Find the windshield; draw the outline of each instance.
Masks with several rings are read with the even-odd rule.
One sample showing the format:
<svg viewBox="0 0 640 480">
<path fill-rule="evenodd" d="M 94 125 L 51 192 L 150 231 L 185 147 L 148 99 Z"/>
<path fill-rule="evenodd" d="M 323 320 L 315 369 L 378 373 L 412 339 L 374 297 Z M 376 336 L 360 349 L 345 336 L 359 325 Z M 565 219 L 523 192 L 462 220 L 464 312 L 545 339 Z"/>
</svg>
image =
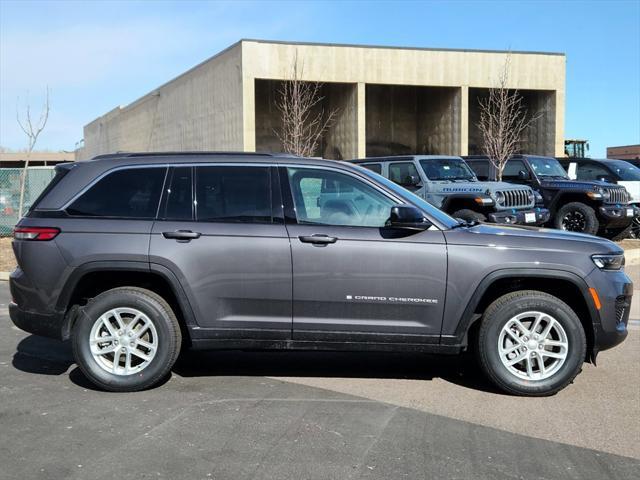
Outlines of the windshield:
<svg viewBox="0 0 640 480">
<path fill-rule="evenodd" d="M 455 220 L 420 197 L 382 176 L 358 165 L 353 165 L 363 173 L 377 182 L 383 185 L 407 202 L 417 207 L 426 213 L 432 218 L 447 228 L 452 228 L 460 223 Z"/>
<path fill-rule="evenodd" d="M 614 172 L 624 181 L 640 181 L 640 169 L 629 163 L 624 161 L 614 161 L 608 160 L 607 163 Z"/>
<path fill-rule="evenodd" d="M 569 179 L 567 173 L 556 159 L 545 157 L 529 157 L 528 159 L 531 167 L 537 176 L 542 177 L 559 177 L 565 179 Z"/>
<path fill-rule="evenodd" d="M 432 181 L 447 181 L 462 180 L 473 181 L 476 179 L 474 174 L 468 165 L 461 159 L 454 159 L 445 158 L 441 159 L 428 159 L 420 160 L 420 163 L 428 179 Z"/>
</svg>

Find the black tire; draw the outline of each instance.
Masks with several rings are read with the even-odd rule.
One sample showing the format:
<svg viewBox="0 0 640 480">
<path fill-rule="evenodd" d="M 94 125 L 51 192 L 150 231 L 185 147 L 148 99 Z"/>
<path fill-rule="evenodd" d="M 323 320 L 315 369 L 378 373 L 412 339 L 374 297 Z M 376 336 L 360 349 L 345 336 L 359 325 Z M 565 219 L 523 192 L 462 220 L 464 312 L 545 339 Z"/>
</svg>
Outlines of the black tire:
<svg viewBox="0 0 640 480">
<path fill-rule="evenodd" d="M 571 202 L 561 207 L 556 213 L 554 220 L 554 226 L 558 229 L 595 235 L 599 229 L 599 221 L 593 208 L 581 202 Z"/>
<path fill-rule="evenodd" d="M 474 211 L 470 209 L 462 209 L 457 211 L 452 214 L 453 217 L 461 219 L 468 222 L 486 222 L 486 216 L 478 212 Z"/>
<path fill-rule="evenodd" d="M 97 296 L 81 309 L 73 328 L 72 337 L 73 354 L 76 362 L 86 377 L 99 388 L 115 392 L 130 392 L 142 390 L 152 387 L 167 375 L 178 357 L 181 345 L 181 331 L 176 316 L 167 302 L 153 291 L 135 287 L 121 287 L 106 291 Z M 118 375 L 105 370 L 92 355 L 90 343 L 91 331 L 96 321 L 105 313 L 116 308 L 132 308 L 144 313 L 154 326 L 157 334 L 157 347 L 155 355 L 144 369 L 130 375 Z"/>
<path fill-rule="evenodd" d="M 570 384 L 581 370 L 586 356 L 587 343 L 584 330 L 575 312 L 565 303 L 556 297 L 540 291 L 524 290 L 507 294 L 494 301 L 484 313 L 478 334 L 477 349 L 480 366 L 488 378 L 500 389 L 511 394 L 525 396 L 546 396 L 555 394 Z M 531 311 L 540 312 L 551 316 L 559 323 L 566 334 L 567 344 L 567 354 L 564 361 L 550 377 L 542 379 L 530 379 L 522 378 L 511 372 L 501 359 L 498 346 L 502 329 L 510 320 L 520 314 Z M 530 349 L 530 355 L 539 355 L 539 350 Z"/>
</svg>

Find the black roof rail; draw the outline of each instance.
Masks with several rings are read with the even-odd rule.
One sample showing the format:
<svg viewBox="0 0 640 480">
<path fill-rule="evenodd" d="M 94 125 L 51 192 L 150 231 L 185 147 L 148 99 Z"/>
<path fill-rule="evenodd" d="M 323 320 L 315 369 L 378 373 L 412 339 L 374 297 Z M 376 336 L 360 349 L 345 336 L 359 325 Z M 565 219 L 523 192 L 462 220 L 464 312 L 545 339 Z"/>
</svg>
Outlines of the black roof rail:
<svg viewBox="0 0 640 480">
<path fill-rule="evenodd" d="M 131 152 L 121 151 L 119 152 L 98 155 L 92 158 L 92 160 L 114 158 L 121 158 L 161 156 L 198 156 L 202 155 L 225 156 L 246 156 L 265 157 L 284 156 L 297 158 L 297 156 L 290 154 L 267 153 L 257 152 L 247 152 L 231 151 L 227 152 L 223 151 L 176 151 L 154 152 Z"/>
</svg>

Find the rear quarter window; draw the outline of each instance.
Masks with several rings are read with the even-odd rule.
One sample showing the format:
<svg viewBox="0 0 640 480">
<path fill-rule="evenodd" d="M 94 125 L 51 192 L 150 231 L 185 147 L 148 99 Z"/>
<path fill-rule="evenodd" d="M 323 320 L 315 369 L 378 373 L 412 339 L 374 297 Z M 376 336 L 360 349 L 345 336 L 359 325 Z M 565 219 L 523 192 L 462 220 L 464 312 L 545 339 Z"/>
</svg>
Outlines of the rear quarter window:
<svg viewBox="0 0 640 480">
<path fill-rule="evenodd" d="M 163 184 L 165 179 L 166 167 L 156 168 L 129 168 L 116 171 L 108 174 L 87 190 L 66 209 L 68 214 L 76 216 L 123 218 L 150 219 L 155 218 Z"/>
</svg>

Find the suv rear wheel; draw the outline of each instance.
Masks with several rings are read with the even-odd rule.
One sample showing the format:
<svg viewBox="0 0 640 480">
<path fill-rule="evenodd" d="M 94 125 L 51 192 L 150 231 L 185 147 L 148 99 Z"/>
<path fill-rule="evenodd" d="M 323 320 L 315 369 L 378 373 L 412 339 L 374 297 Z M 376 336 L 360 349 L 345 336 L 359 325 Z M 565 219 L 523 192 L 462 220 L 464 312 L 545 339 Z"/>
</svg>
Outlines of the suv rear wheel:
<svg viewBox="0 0 640 480">
<path fill-rule="evenodd" d="M 167 375 L 178 356 L 181 343 L 181 334 L 179 325 L 174 313 L 168 304 L 158 295 L 148 290 L 132 287 L 123 287 L 106 291 L 93 299 L 83 308 L 74 326 L 72 342 L 74 357 L 82 372 L 95 384 L 101 388 L 110 391 L 136 391 L 151 387 Z"/>
<path fill-rule="evenodd" d="M 593 208 L 581 202 L 571 202 L 560 208 L 557 212 L 554 220 L 555 228 L 570 231 L 590 234 L 594 235 L 598 232 L 599 224 L 596 214 Z"/>
<path fill-rule="evenodd" d="M 478 353 L 481 367 L 491 381 L 504 391 L 517 395 L 536 396 L 553 395 L 570 383 L 581 370 L 586 352 L 586 337 L 582 326 L 574 311 L 565 303 L 556 297 L 543 292 L 530 290 L 515 292 L 502 296 L 491 304 L 484 313 L 478 336 Z"/>
</svg>

